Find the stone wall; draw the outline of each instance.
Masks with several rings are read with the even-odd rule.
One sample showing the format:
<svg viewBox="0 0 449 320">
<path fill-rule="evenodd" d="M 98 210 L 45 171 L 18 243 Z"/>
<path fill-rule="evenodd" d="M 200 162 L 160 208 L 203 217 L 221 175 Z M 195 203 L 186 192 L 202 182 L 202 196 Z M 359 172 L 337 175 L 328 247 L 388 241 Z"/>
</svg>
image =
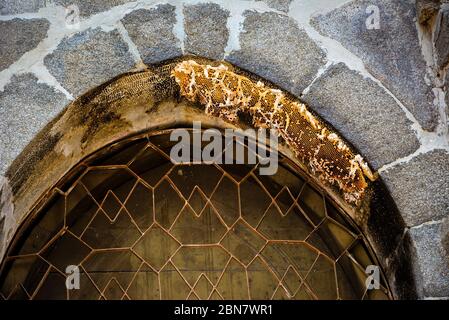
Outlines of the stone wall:
<svg viewBox="0 0 449 320">
<path fill-rule="evenodd" d="M 385 182 L 406 224 L 403 241 L 411 241 L 412 249 L 409 255 L 414 264 L 420 298 L 449 298 L 449 213 L 448 54 L 449 7 L 440 1 L 386 0 L 254 0 L 203 1 L 195 0 L 165 2 L 113 0 L 100 1 L 60 0 L 1 0 L 0 5 L 0 155 L 0 172 L 2 176 L 0 228 L 0 241 L 5 237 L 5 226 L 10 224 L 14 209 L 9 182 L 15 173 L 10 168 L 12 162 L 44 126 L 55 118 L 68 103 L 89 89 L 133 68 L 141 68 L 143 63 L 152 64 L 184 54 L 194 54 L 215 59 L 223 59 L 269 80 L 304 100 L 359 150 Z"/>
</svg>

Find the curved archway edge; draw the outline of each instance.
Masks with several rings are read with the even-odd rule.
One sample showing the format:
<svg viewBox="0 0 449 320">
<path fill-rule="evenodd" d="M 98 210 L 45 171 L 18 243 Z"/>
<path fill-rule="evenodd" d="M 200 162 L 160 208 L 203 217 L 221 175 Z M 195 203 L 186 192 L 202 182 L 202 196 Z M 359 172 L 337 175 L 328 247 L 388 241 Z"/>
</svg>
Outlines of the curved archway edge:
<svg viewBox="0 0 449 320">
<path fill-rule="evenodd" d="M 253 124 L 241 121 L 231 123 L 220 117 L 205 113 L 202 105 L 184 98 L 178 90 L 175 80 L 171 76 L 172 66 L 187 60 L 183 58 L 154 66 L 148 70 L 128 73 L 117 77 L 83 95 L 72 103 L 40 132 L 13 163 L 7 173 L 8 192 L 3 192 L 2 196 L 10 206 L 10 216 L 3 221 L 3 240 L 1 251 L 2 256 L 20 224 L 25 220 L 33 205 L 73 167 L 83 159 L 103 147 L 113 142 L 142 132 L 189 125 L 194 121 L 201 121 L 204 127 L 233 128 L 245 128 Z M 380 179 L 369 183 L 369 193 L 362 206 L 355 206 L 349 203 L 333 187 L 327 186 L 328 191 L 354 220 L 361 211 L 363 218 L 357 221 L 370 240 L 382 264 L 396 298 L 416 298 L 414 271 L 410 259 L 412 248 L 408 234 L 404 233 L 404 223 L 391 197 Z M 110 97 L 110 89 L 118 86 L 129 85 L 127 94 L 106 101 L 104 96 Z M 267 87 L 273 85 L 242 70 L 238 70 L 239 74 L 255 81 L 263 81 Z M 143 77 L 152 84 L 151 90 L 141 90 L 138 85 Z M 281 151 L 295 159 L 295 153 L 291 146 L 283 145 Z M 216 67 L 222 63 L 201 59 L 196 60 Z"/>
</svg>

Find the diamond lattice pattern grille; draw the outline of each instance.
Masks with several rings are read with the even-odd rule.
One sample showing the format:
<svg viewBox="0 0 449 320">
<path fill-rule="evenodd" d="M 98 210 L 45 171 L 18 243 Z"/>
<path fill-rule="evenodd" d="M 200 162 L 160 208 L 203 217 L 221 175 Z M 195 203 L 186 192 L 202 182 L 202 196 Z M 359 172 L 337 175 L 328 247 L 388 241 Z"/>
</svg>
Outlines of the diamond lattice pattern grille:
<svg viewBox="0 0 449 320">
<path fill-rule="evenodd" d="M 281 157 L 277 174 L 273 176 L 259 176 L 258 165 L 221 165 L 211 164 L 173 165 L 168 155 L 173 142 L 169 142 L 169 132 L 160 132 L 118 143 L 103 150 L 77 166 L 61 183 L 48 194 L 21 229 L 2 266 L 0 282 L 0 297 L 6 299 L 387 299 L 389 295 L 383 277 L 381 290 L 365 290 L 365 266 L 376 263 L 363 235 L 333 204 L 289 159 Z M 66 289 L 66 268 L 70 265 L 80 266 L 80 290 Z"/>
</svg>

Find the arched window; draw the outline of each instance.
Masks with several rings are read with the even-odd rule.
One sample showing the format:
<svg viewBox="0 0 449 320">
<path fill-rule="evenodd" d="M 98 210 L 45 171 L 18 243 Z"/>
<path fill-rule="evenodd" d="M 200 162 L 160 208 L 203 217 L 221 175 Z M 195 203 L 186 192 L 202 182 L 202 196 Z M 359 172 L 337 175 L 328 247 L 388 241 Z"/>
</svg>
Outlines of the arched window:
<svg viewBox="0 0 449 320">
<path fill-rule="evenodd" d="M 169 157 L 170 149 L 175 142 L 170 141 L 171 130 L 160 130 L 133 136 L 110 144 L 81 161 L 50 190 L 35 207 L 17 233 L 2 266 L 0 282 L 0 292 L 6 299 L 387 299 L 391 297 L 381 269 L 379 290 L 367 290 L 365 268 L 370 265 L 379 265 L 365 236 L 335 202 L 288 156 L 280 154 L 278 172 L 271 176 L 259 175 L 258 164 L 173 164 Z M 79 270 L 79 290 L 69 286 L 77 283 L 67 275 L 75 275 Z"/>
</svg>

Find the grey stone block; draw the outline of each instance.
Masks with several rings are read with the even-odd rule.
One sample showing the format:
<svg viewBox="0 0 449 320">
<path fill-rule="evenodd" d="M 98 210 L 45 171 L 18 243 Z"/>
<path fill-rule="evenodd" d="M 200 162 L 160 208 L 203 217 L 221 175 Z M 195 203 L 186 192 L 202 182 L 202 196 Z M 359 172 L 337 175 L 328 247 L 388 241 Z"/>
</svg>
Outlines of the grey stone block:
<svg viewBox="0 0 449 320">
<path fill-rule="evenodd" d="M 449 3 L 442 6 L 440 11 L 438 15 L 434 35 L 435 48 L 437 60 L 437 64 L 439 68 L 442 68 L 449 63 Z"/>
<path fill-rule="evenodd" d="M 45 19 L 20 19 L 16 18 L 8 21 L 0 21 L 0 71 L 5 69 L 11 65 L 25 53 L 33 49 L 46 37 L 49 26 L 49 22 Z"/>
<path fill-rule="evenodd" d="M 319 68 L 325 64 L 326 60 L 324 52 L 311 40 L 303 29 L 299 28 L 295 21 L 288 17 L 274 13 L 259 13 L 247 10 L 244 15 L 243 31 L 240 35 L 240 50 L 233 52 L 225 59 L 238 66 L 254 73 L 280 86 L 294 94 L 299 95 L 310 83 L 315 77 Z"/>
<path fill-rule="evenodd" d="M 7 168 L 15 158 L 40 130 L 60 112 L 68 102 L 64 94 L 59 92 L 45 84 L 39 83 L 37 78 L 32 74 L 24 74 L 17 76 L 13 76 L 10 83 L 5 86 L 4 91 L 0 92 L 0 130 L 1 134 L 0 145 L 1 154 L 0 165 L 0 175 L 4 174 Z"/>
<path fill-rule="evenodd" d="M 217 4 L 208 3 L 204 4 L 193 5 L 184 7 L 184 28 L 186 35 L 185 49 L 187 53 L 190 53 L 214 59 L 222 59 L 224 55 L 224 51 L 227 44 L 229 33 L 227 27 L 227 20 L 229 16 L 229 11 L 223 9 Z"/>
<path fill-rule="evenodd" d="M 443 220 L 441 230 L 441 237 L 442 241 L 441 242 L 446 255 L 449 256 L 449 217 L 448 217 L 444 219 Z"/>
<path fill-rule="evenodd" d="M 261 1 L 265 2 L 268 6 L 276 10 L 282 11 L 287 13 L 289 11 L 289 7 L 291 3 L 294 0 L 255 0 L 257 1 Z"/>
<path fill-rule="evenodd" d="M 11 15 L 25 13 L 32 13 L 37 12 L 41 8 L 45 7 L 47 1 L 43 0 L 0 0 L 0 15 Z"/>
<path fill-rule="evenodd" d="M 173 28 L 176 21 L 175 7 L 171 5 L 160 5 L 154 9 L 149 10 L 143 9 L 137 10 L 125 16 L 122 21 L 130 37 L 137 47 L 140 53 L 142 60 L 146 63 L 156 63 L 161 61 L 179 56 L 182 54 L 179 41 L 173 33 Z"/>
<path fill-rule="evenodd" d="M 428 224 L 418 227 L 409 229 L 416 249 L 417 255 L 417 265 L 421 272 L 422 277 L 423 293 L 425 297 L 449 297 L 449 255 L 443 248 L 441 236 L 442 227 L 442 223 L 436 223 L 434 224 Z"/>
<path fill-rule="evenodd" d="M 52 75 L 70 92 L 76 97 L 83 93 L 89 89 L 102 83 L 117 75 L 127 71 L 133 67 L 135 63 L 129 51 L 127 45 L 116 30 L 109 32 L 104 32 L 99 28 L 87 30 L 76 34 L 69 38 L 64 38 L 53 53 L 45 57 L 44 62 Z"/>
<path fill-rule="evenodd" d="M 52 2 L 53 4 L 65 7 L 72 5 L 76 5 L 78 7 L 80 16 L 85 18 L 98 13 L 106 11 L 116 6 L 124 4 L 129 2 L 133 2 L 133 0 L 88 0 L 90 1 L 82 0 L 55 0 L 51 1 L 45 0 L 0 0 L 0 15 L 9 15 L 27 13 L 34 13 L 47 6 Z"/>
<path fill-rule="evenodd" d="M 65 7 L 72 5 L 76 5 L 79 9 L 79 13 L 81 17 L 88 17 L 95 14 L 106 11 L 116 6 L 124 4 L 133 1 L 131 0 L 88 0 L 90 1 L 82 0 L 55 0 L 55 4 L 61 5 Z"/>
<path fill-rule="evenodd" d="M 417 156 L 408 162 L 394 167 L 382 173 L 381 174 L 397 205 L 405 221 L 408 226 L 415 226 L 433 220 L 439 220 L 448 216 L 449 212 L 449 152 L 442 150 L 437 150 Z"/>
<path fill-rule="evenodd" d="M 419 143 L 414 133 L 410 128 L 411 124 L 393 98 L 373 81 L 362 76 L 356 72 L 348 69 L 344 64 L 340 63 L 332 67 L 312 85 L 309 91 L 303 98 L 310 106 L 354 145 L 369 162 L 374 169 L 378 168 L 397 159 L 412 153 L 419 147 Z"/>
<path fill-rule="evenodd" d="M 445 107 L 446 115 L 447 125 L 449 129 L 449 71 L 446 76 L 445 85 L 445 95 L 446 109 Z"/>
<path fill-rule="evenodd" d="M 418 38 L 416 26 L 416 12 L 414 0 L 393 1 L 389 0 L 355 0 L 324 15 L 320 15 L 311 20 L 312 25 L 322 34 L 337 40 L 349 50 L 362 59 L 368 70 L 386 86 L 413 114 L 425 130 L 433 130 L 437 124 L 437 110 L 433 104 L 434 96 L 430 87 L 426 85 L 425 79 L 426 73 L 426 64 L 422 55 L 421 48 Z M 365 11 L 370 4 L 379 7 L 380 19 L 380 29 L 367 29 L 366 22 L 371 14 Z"/>
</svg>

